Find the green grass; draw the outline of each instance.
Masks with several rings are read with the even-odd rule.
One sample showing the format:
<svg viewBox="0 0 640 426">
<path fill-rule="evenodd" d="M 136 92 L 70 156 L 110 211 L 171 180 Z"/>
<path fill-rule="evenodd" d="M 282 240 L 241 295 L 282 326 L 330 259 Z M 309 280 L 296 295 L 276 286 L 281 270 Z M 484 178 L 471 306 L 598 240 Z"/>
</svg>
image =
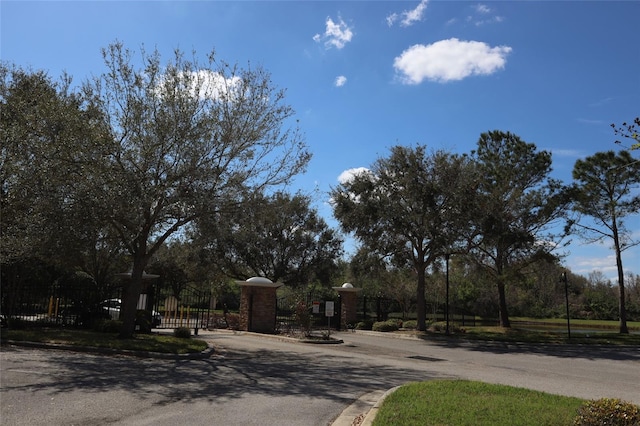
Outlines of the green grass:
<svg viewBox="0 0 640 426">
<path fill-rule="evenodd" d="M 148 334 L 139 334 L 131 339 L 120 339 L 117 334 L 82 330 L 47 328 L 17 329 L 2 329 L 2 339 L 33 342 L 61 344 L 76 346 L 92 347 L 125 350 L 154 352 L 176 354 L 196 353 L 205 350 L 208 346 L 206 342 L 198 339 L 180 339 L 170 335 Z"/>
<path fill-rule="evenodd" d="M 427 340 L 436 339 L 440 340 L 444 339 L 452 341 L 461 340 L 540 344 L 569 344 L 592 345 L 625 346 L 640 346 L 640 334 L 623 334 L 599 330 L 592 333 L 572 333 L 570 339 L 566 332 L 548 331 L 537 329 L 520 328 L 516 326 L 509 328 L 495 326 L 451 327 L 451 334 L 447 336 L 444 331 L 444 324 L 439 331 L 432 331 L 422 332 L 414 330 L 403 330 L 396 333 L 411 335 Z"/>
<path fill-rule="evenodd" d="M 566 332 L 561 332 L 538 330 L 532 330 L 524 328 L 513 327 L 509 328 L 495 327 L 465 327 L 463 333 L 456 333 L 455 336 L 471 340 L 499 341 L 508 342 L 535 343 L 558 344 L 579 344 L 618 345 L 640 345 L 640 334 L 622 334 L 615 332 L 605 332 L 599 331 L 592 333 L 572 333 L 570 339 Z"/>
<path fill-rule="evenodd" d="M 384 400 L 374 421 L 373 426 L 401 425 L 478 426 L 486 425 L 497 426 L 522 426 L 531 425 L 539 426 L 548 425 L 552 426 L 571 425 L 577 414 L 577 410 L 585 401 L 577 398 L 558 396 L 540 392 L 506 386 L 459 380 L 441 380 L 409 384 L 401 387 Z"/>
</svg>

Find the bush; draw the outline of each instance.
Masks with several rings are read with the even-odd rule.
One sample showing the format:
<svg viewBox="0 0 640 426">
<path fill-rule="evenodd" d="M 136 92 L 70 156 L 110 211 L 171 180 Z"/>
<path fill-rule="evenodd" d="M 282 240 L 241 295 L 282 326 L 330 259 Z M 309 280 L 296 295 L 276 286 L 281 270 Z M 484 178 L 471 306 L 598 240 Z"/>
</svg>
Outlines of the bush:
<svg viewBox="0 0 640 426">
<path fill-rule="evenodd" d="M 226 317 L 226 321 L 228 326 L 228 329 L 235 330 L 239 330 L 240 328 L 240 315 L 236 313 L 227 313 Z"/>
<path fill-rule="evenodd" d="M 408 320 L 403 322 L 403 328 L 408 329 L 416 329 L 417 327 L 417 320 Z"/>
<path fill-rule="evenodd" d="M 304 332 L 305 336 L 309 336 L 311 333 L 311 314 L 310 310 L 307 305 L 304 301 L 301 300 L 297 302 L 295 309 L 295 320 L 302 330 Z"/>
<path fill-rule="evenodd" d="M 358 330 L 372 330 L 372 327 L 374 322 L 371 320 L 365 320 L 357 323 L 355 327 Z"/>
<path fill-rule="evenodd" d="M 398 318 L 389 318 L 386 322 L 390 324 L 395 324 L 398 328 L 402 328 L 403 324 L 403 323 L 402 319 Z"/>
<path fill-rule="evenodd" d="M 603 398 L 601 399 L 587 402 L 580 407 L 578 411 L 578 415 L 575 420 L 574 425 L 579 426 L 597 426 L 601 425 L 620 426 L 636 426 L 640 425 L 640 410 L 638 406 L 616 399 Z"/>
<path fill-rule="evenodd" d="M 93 326 L 93 330 L 100 332 L 109 333 L 116 333 L 120 332 L 123 323 L 119 320 L 97 320 Z"/>
<path fill-rule="evenodd" d="M 428 327 L 430 331 L 435 332 L 446 332 L 446 322 L 441 321 L 439 322 L 435 322 L 433 323 Z M 450 322 L 449 329 L 450 333 L 465 333 L 466 330 L 458 325 L 454 323 Z"/>
<path fill-rule="evenodd" d="M 28 328 L 29 322 L 19 318 L 8 318 L 7 323 L 8 328 L 16 330 L 23 330 L 27 328 Z"/>
<path fill-rule="evenodd" d="M 137 310 L 136 315 L 136 328 L 137 332 L 146 334 L 150 334 L 152 329 L 151 312 L 143 310 Z"/>
<path fill-rule="evenodd" d="M 387 320 L 389 321 L 379 322 L 375 322 L 373 325 L 372 330 L 375 331 L 382 332 L 386 332 L 397 331 L 399 328 L 397 321 L 393 320 Z"/>
<path fill-rule="evenodd" d="M 185 327 L 180 327 L 175 329 L 174 330 L 174 337 L 178 338 L 187 339 L 191 338 L 191 331 L 189 328 Z"/>
</svg>

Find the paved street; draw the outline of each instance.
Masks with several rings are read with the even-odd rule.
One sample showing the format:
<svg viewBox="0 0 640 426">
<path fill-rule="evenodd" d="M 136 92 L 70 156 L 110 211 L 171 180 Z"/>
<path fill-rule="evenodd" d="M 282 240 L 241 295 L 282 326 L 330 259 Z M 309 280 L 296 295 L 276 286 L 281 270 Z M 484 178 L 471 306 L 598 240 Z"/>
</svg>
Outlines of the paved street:
<svg viewBox="0 0 640 426">
<path fill-rule="evenodd" d="M 200 335 L 214 344 L 217 350 L 213 357 L 203 360 L 157 360 L 4 346 L 0 355 L 0 424 L 5 425 L 174 425 L 178 423 L 193 425 L 326 425 L 331 423 L 345 407 L 365 393 L 386 389 L 410 381 L 457 377 L 518 386 L 585 398 L 617 397 L 640 404 L 640 348 L 619 349 L 580 347 L 560 349 L 486 343 L 452 345 L 446 342 L 428 342 L 357 333 L 336 334 L 345 341 L 340 345 L 316 345 L 285 341 L 272 337 L 222 332 L 205 332 Z"/>
</svg>

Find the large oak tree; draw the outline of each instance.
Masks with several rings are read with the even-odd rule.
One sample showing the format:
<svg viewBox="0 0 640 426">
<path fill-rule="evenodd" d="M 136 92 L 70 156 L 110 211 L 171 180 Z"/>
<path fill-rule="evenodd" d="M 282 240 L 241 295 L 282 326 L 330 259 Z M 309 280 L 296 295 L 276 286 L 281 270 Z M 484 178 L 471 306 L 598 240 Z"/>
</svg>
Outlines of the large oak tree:
<svg viewBox="0 0 640 426">
<path fill-rule="evenodd" d="M 110 139 L 101 160 L 92 170 L 88 185 L 94 203 L 103 209 L 101 213 L 115 231 L 131 256 L 133 264 L 131 281 L 126 285 L 123 297 L 123 326 L 120 337 L 130 337 L 134 331 L 137 300 L 141 291 L 143 271 L 154 253 L 170 238 L 202 216 L 238 209 L 246 194 L 285 184 L 295 175 L 303 171 L 310 157 L 293 117 L 294 111 L 285 101 L 285 91 L 274 87 L 268 72 L 260 67 L 242 69 L 218 60 L 213 52 L 203 61 L 189 58 L 178 49 L 165 64 L 157 50 L 149 53 L 142 49 L 138 56 L 118 42 L 102 50 L 107 70 L 83 87 L 88 100 L 99 106 L 104 115 Z"/>
<path fill-rule="evenodd" d="M 466 226 L 468 207 L 466 203 L 471 201 L 475 186 L 473 169 L 467 158 L 441 151 L 430 152 L 423 146 L 412 147 L 394 146 L 388 158 L 380 158 L 367 170 L 354 174 L 352 178 L 343 182 L 331 191 L 335 215 L 346 232 L 350 232 L 371 251 L 393 260 L 396 265 L 408 265 L 416 272 L 417 328 L 424 331 L 426 327 L 425 277 L 428 269 L 436 260 L 452 250 L 458 238 L 457 231 Z"/>
<path fill-rule="evenodd" d="M 198 222 L 198 238 L 213 264 L 217 264 L 227 275 L 239 279 L 245 279 L 251 276 L 263 276 L 275 281 L 280 281 L 292 287 L 303 288 L 316 281 L 329 286 L 336 264 L 342 253 L 342 240 L 335 230 L 331 229 L 312 206 L 310 197 L 302 194 L 290 194 L 279 191 L 271 195 L 257 194 L 245 203 L 243 208 L 211 217 L 202 217 Z"/>
</svg>

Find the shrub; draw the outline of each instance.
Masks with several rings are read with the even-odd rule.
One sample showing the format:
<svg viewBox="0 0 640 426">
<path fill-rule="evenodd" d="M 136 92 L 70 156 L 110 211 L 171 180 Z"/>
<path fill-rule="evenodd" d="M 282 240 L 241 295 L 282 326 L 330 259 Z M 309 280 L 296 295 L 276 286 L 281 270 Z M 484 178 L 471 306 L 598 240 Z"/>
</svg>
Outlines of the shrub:
<svg viewBox="0 0 640 426">
<path fill-rule="evenodd" d="M 93 328 L 95 331 L 107 333 L 117 333 L 121 330 L 122 326 L 122 321 L 118 320 L 104 320 L 102 319 L 95 322 L 94 321 Z"/>
<path fill-rule="evenodd" d="M 587 402 L 580 407 L 578 411 L 578 415 L 574 421 L 574 425 L 579 426 L 597 426 L 601 425 L 620 426 L 635 426 L 640 425 L 640 410 L 638 406 L 616 399 L 603 398 L 601 399 Z"/>
<path fill-rule="evenodd" d="M 365 320 L 357 323 L 355 327 L 358 330 L 372 330 L 372 327 L 374 322 L 371 320 Z"/>
<path fill-rule="evenodd" d="M 178 338 L 189 339 L 191 336 L 191 331 L 189 328 L 185 327 L 180 327 L 175 329 L 174 330 L 174 337 Z"/>
<path fill-rule="evenodd" d="M 240 328 L 240 315 L 236 313 L 227 313 L 226 318 L 228 329 L 235 330 L 239 330 Z"/>
<path fill-rule="evenodd" d="M 446 322 L 440 321 L 441 322 L 436 322 L 432 323 L 429 327 L 429 330 L 433 332 L 445 332 L 446 330 Z M 450 321 L 449 327 L 449 331 L 452 333 L 463 333 L 466 331 L 458 325 L 451 322 Z"/>
<path fill-rule="evenodd" d="M 417 320 L 408 320 L 403 322 L 403 328 L 408 329 L 416 329 L 417 327 Z"/>
<path fill-rule="evenodd" d="M 386 322 L 390 324 L 395 324 L 398 328 L 402 328 L 403 324 L 403 323 L 402 319 L 398 318 L 389 318 Z"/>
<path fill-rule="evenodd" d="M 23 330 L 27 328 L 28 328 L 28 322 L 22 319 L 18 318 L 8 318 L 7 322 L 8 328 L 18 330 Z"/>
<path fill-rule="evenodd" d="M 306 336 L 309 336 L 311 332 L 311 314 L 309 309 L 307 305 L 304 301 L 298 301 L 295 308 L 295 321 L 300 327 L 303 331 Z"/>
<path fill-rule="evenodd" d="M 374 331 L 382 332 L 386 332 L 397 331 L 399 328 L 397 322 L 393 320 L 388 320 L 390 321 L 379 322 L 375 322 L 372 327 L 373 332 Z"/>
<path fill-rule="evenodd" d="M 143 310 L 137 310 L 135 323 L 137 332 L 141 333 L 150 334 L 152 327 L 151 316 L 151 312 Z"/>
</svg>

